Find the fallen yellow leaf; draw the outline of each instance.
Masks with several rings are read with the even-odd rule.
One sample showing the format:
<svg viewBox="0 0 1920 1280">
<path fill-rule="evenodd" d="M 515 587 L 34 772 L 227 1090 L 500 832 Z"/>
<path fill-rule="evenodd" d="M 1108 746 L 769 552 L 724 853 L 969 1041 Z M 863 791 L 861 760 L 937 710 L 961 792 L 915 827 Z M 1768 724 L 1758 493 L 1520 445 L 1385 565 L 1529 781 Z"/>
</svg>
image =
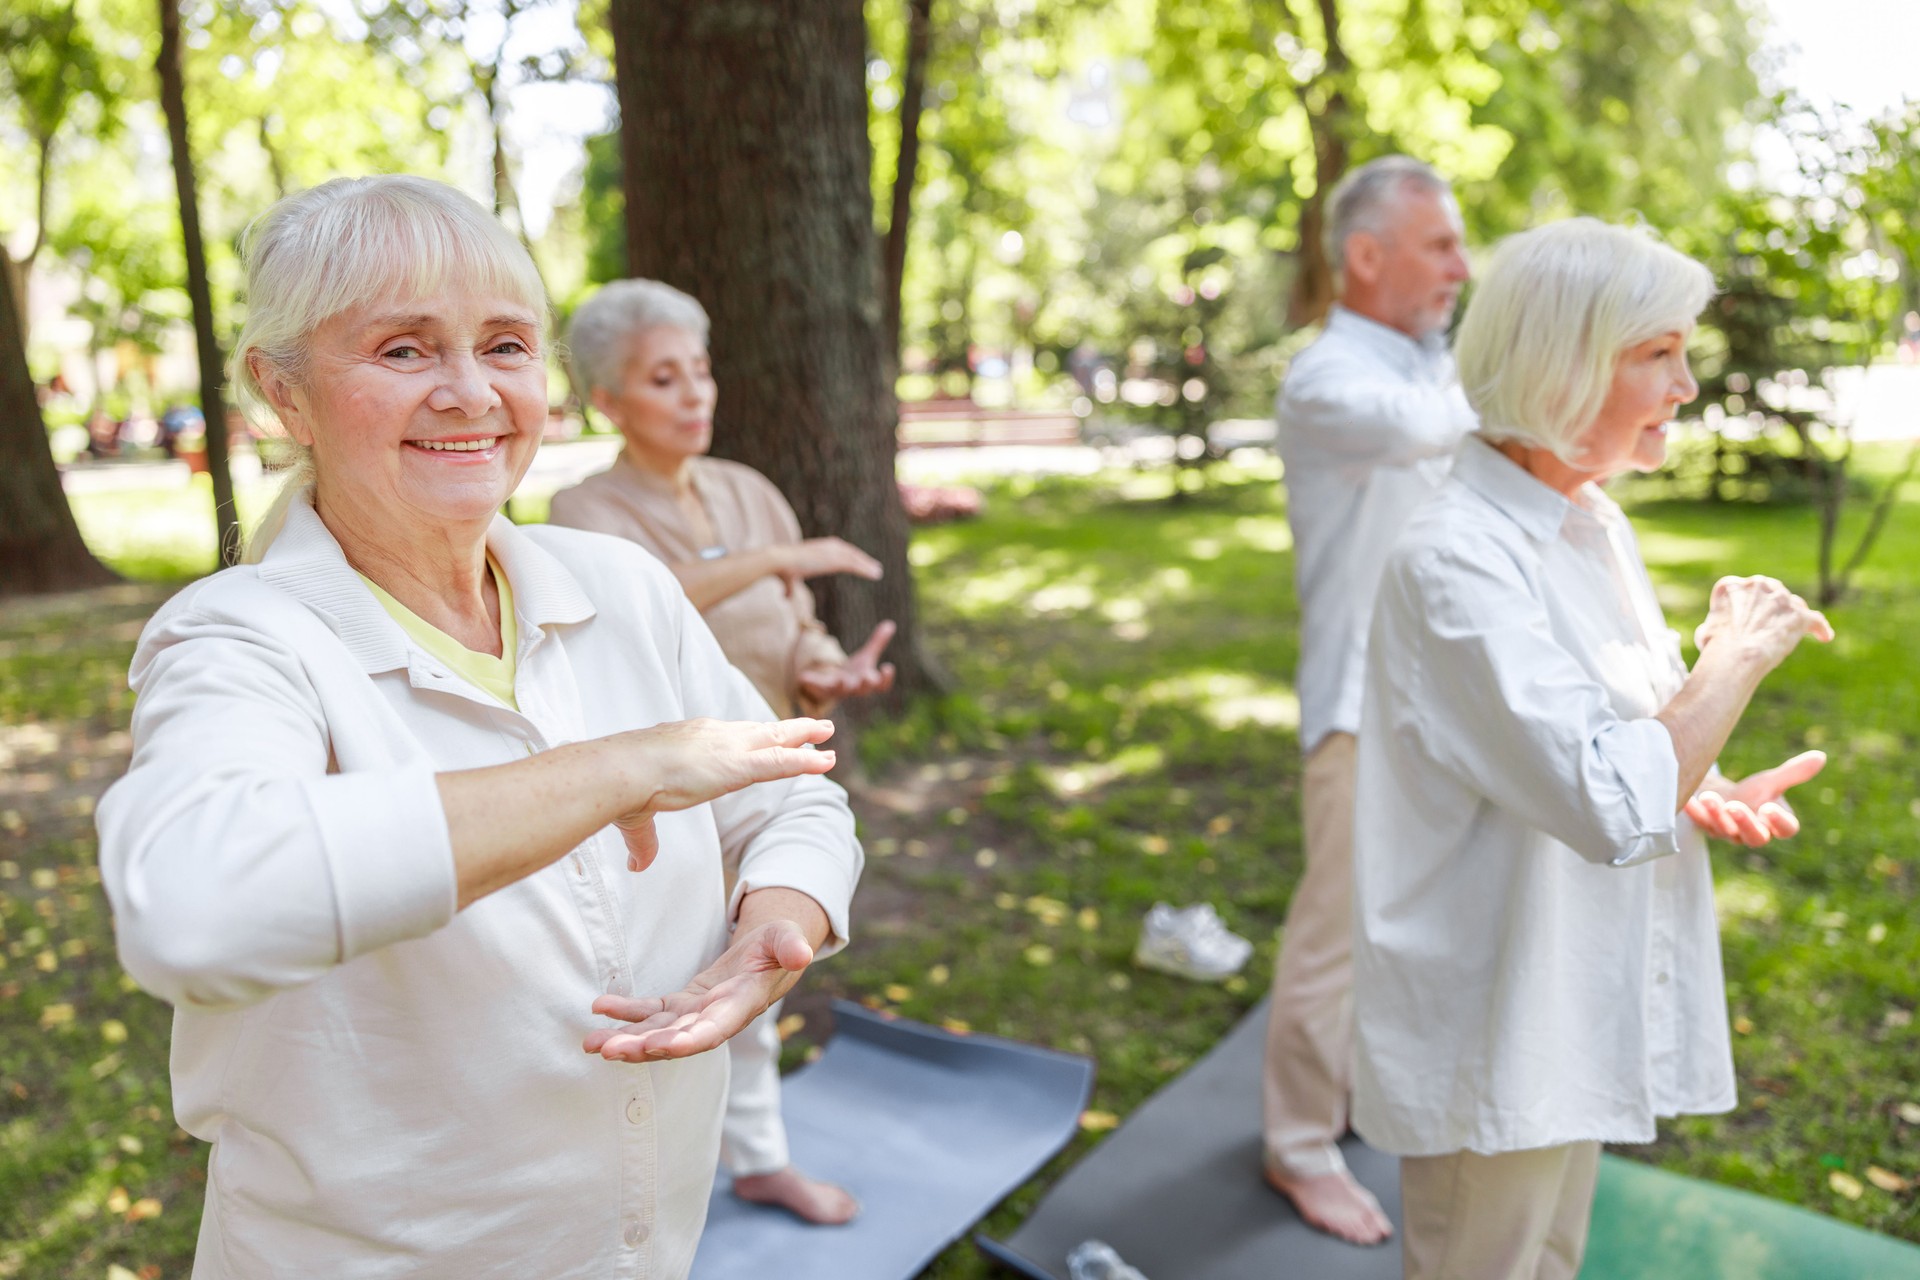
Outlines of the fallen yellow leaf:
<svg viewBox="0 0 1920 1280">
<path fill-rule="evenodd" d="M 942 1019 L 941 1025 L 945 1030 L 958 1035 L 966 1035 L 971 1033 L 971 1025 L 967 1021 L 957 1018 L 949 1017 Z"/>
<path fill-rule="evenodd" d="M 1233 829 L 1234 821 L 1232 817 L 1227 815 L 1221 815 L 1211 819 L 1207 825 L 1207 831 L 1209 835 L 1217 836 L 1225 834 Z"/>
<path fill-rule="evenodd" d="M 945 985 L 949 981 L 950 971 L 946 964 L 936 964 L 929 969 L 927 975 L 928 982 L 932 985 L 937 986 Z"/>
<path fill-rule="evenodd" d="M 123 1214 L 127 1212 L 131 1203 L 130 1197 L 124 1187 L 115 1187 L 109 1194 L 104 1205 L 110 1213 Z"/>
<path fill-rule="evenodd" d="M 145 1197 L 133 1203 L 125 1215 L 128 1222 L 137 1222 L 159 1216 L 162 1211 L 162 1204 L 157 1198 Z"/>
<path fill-rule="evenodd" d="M 56 889 L 58 882 L 57 874 L 52 869 L 40 868 L 30 872 L 30 882 L 35 889 L 46 891 Z"/>
<path fill-rule="evenodd" d="M 1091 1132 L 1100 1132 L 1112 1130 L 1119 1125 L 1119 1117 L 1111 1112 L 1096 1110 L 1087 1110 L 1082 1112 L 1079 1118 L 1079 1124 L 1082 1129 Z"/>
<path fill-rule="evenodd" d="M 124 1023 L 115 1019 L 108 1019 L 101 1024 L 100 1029 L 103 1038 L 110 1044 L 117 1044 L 125 1042 L 128 1037 L 128 1032 Z"/>
<path fill-rule="evenodd" d="M 1023 956 L 1028 963 L 1035 966 L 1046 966 L 1052 964 L 1054 960 L 1054 950 L 1045 944 L 1034 944 L 1027 947 L 1023 952 Z"/>
<path fill-rule="evenodd" d="M 976 851 L 974 858 L 976 865 L 982 868 L 991 868 L 997 863 L 998 853 L 993 848 L 983 848 Z"/>
<path fill-rule="evenodd" d="M 1829 1173 L 1828 1183 L 1831 1190 L 1849 1200 L 1858 1200 L 1864 1193 L 1864 1186 L 1858 1179 L 1841 1170 L 1834 1170 Z"/>
<path fill-rule="evenodd" d="M 132 1271 L 118 1264 L 110 1264 L 107 1271 L 106 1280 L 139 1280 L 138 1276 Z"/>
<path fill-rule="evenodd" d="M 57 1003 L 48 1005 L 42 1010 L 39 1021 L 40 1028 L 44 1030 L 73 1023 L 75 1013 L 74 1006 L 69 1003 Z"/>
<path fill-rule="evenodd" d="M 1098 929 L 1100 922 L 1099 912 L 1095 908 L 1088 906 L 1080 909 L 1076 917 L 1079 927 L 1086 932 L 1093 932 Z"/>
<path fill-rule="evenodd" d="M 789 1014 L 779 1019 L 777 1026 L 777 1032 L 781 1040 L 785 1041 L 803 1029 L 806 1021 L 803 1015 L 797 1014 Z"/>
<path fill-rule="evenodd" d="M 1738 1016 L 1732 1020 L 1732 1029 L 1739 1035 L 1750 1035 L 1754 1029 L 1754 1025 L 1750 1019 L 1744 1016 Z"/>
<path fill-rule="evenodd" d="M 911 988 L 904 985 L 895 983 L 886 985 L 883 989 L 883 993 L 890 1002 L 901 1003 L 911 998 L 913 993 Z"/>
<path fill-rule="evenodd" d="M 1898 1194 L 1907 1191 L 1912 1185 L 1910 1180 L 1882 1167 L 1870 1164 L 1865 1171 L 1867 1180 L 1880 1189 L 1889 1193 Z"/>
<path fill-rule="evenodd" d="M 1909 1124 L 1920 1125 L 1920 1105 L 1912 1102 L 1901 1102 L 1896 1109 L 1900 1119 Z"/>
<path fill-rule="evenodd" d="M 1151 856 L 1161 856 L 1168 852 L 1169 843 L 1163 836 L 1155 835 L 1149 835 L 1142 838 L 1140 844 L 1143 851 Z"/>
</svg>

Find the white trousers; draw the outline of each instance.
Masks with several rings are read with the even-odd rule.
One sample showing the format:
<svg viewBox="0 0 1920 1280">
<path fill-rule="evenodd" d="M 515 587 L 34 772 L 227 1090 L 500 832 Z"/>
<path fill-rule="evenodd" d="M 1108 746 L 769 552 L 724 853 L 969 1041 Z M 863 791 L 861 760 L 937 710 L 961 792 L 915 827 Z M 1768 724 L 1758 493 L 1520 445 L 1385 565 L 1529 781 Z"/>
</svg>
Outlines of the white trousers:
<svg viewBox="0 0 1920 1280">
<path fill-rule="evenodd" d="M 1599 1143 L 1586 1142 L 1486 1156 L 1466 1151 L 1437 1156 L 1401 1159 L 1404 1274 L 1407 1280 L 1573 1280 L 1579 1272 L 1587 1238 L 1598 1171 Z"/>
<path fill-rule="evenodd" d="M 777 1027 L 783 1002 L 777 1002 L 727 1043 L 731 1061 L 731 1078 L 722 1132 L 722 1164 L 735 1177 L 769 1174 L 785 1168 L 791 1161 L 781 1108 L 780 1043 Z"/>
<path fill-rule="evenodd" d="M 1342 1170 L 1346 1166 L 1337 1144 L 1347 1129 L 1353 1053 L 1352 974 L 1352 861 L 1355 737 L 1336 732 L 1323 739 L 1306 760 L 1303 779 L 1304 873 L 1291 898 L 1272 986 L 1263 1078 L 1264 1143 L 1267 1162 L 1280 1171 L 1302 1178 Z"/>
</svg>

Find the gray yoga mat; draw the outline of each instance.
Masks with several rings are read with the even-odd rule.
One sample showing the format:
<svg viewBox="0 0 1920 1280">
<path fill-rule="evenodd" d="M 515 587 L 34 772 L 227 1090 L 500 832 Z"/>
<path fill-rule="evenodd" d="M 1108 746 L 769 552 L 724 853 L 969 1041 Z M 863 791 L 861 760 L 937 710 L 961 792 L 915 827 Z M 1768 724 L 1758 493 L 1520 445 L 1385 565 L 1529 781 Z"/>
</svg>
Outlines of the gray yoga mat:
<svg viewBox="0 0 1920 1280">
<path fill-rule="evenodd" d="M 1067 1280 L 1066 1254 L 1087 1238 L 1103 1239 L 1150 1280 L 1401 1280 L 1398 1241 L 1370 1249 L 1343 1244 L 1306 1227 L 1283 1198 L 1266 1186 L 1260 1175 L 1260 1070 L 1267 1021 L 1264 1000 L 1203 1058 L 1149 1100 L 1057 1183 L 1026 1222 L 1003 1243 L 976 1236 L 979 1248 L 1012 1270 L 1033 1280 Z M 1342 1148 L 1355 1176 L 1374 1193 L 1399 1227 L 1398 1161 L 1350 1139 Z"/>
<path fill-rule="evenodd" d="M 1030 1280 L 1067 1280 L 1066 1253 L 1088 1237 L 1104 1239 L 1150 1280 L 1402 1280 L 1398 1241 L 1374 1249 L 1346 1246 L 1310 1230 L 1259 1179 L 1259 1083 L 1267 1007 L 1263 1002 L 1205 1057 L 1153 1097 L 1056 1185 L 1025 1223 L 1005 1243 L 975 1237 L 981 1250 Z M 1603 1156 L 1582 1280 L 1920 1280 L 1920 1248 L 1803 1209 L 1609 1155 Z M 1400 1226 L 1397 1160 L 1350 1139 L 1343 1147 L 1349 1164 Z"/>
<path fill-rule="evenodd" d="M 818 1060 L 785 1077 L 783 1105 L 795 1166 L 847 1188 L 863 1205 L 859 1218 L 844 1227 L 807 1227 L 780 1210 L 743 1203 L 730 1194 L 724 1173 L 717 1180 L 692 1280 L 909 1280 L 1072 1138 L 1092 1087 L 1093 1065 L 1088 1059 L 987 1036 L 961 1035 L 835 1001 L 835 1034 Z"/>
</svg>

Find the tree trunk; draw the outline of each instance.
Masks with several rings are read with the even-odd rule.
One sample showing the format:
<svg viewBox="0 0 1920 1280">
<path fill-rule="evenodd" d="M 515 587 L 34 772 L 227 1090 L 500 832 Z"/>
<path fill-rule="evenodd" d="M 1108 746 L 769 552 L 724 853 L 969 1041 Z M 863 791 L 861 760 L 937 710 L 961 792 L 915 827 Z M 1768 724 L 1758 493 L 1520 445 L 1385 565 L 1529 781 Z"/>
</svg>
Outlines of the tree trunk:
<svg viewBox="0 0 1920 1280">
<path fill-rule="evenodd" d="M 901 344 L 903 279 L 920 142 L 920 128 L 931 39 L 931 0 L 908 0 L 909 11 L 897 162 L 891 195 L 891 212 L 883 248 L 882 277 L 882 336 L 887 345 L 890 373 L 898 375 Z"/>
<path fill-rule="evenodd" d="M 25 354 L 23 326 L 12 289 L 0 281 L 0 597 L 76 589 L 115 581 L 115 576 L 92 556 L 80 535 L 55 466 Z"/>
<path fill-rule="evenodd" d="M 167 120 L 186 256 L 187 284 L 193 312 L 199 370 L 201 409 L 204 417 L 207 459 L 213 488 L 219 568 L 237 562 L 240 544 L 228 457 L 227 417 L 223 392 L 224 362 L 216 333 L 198 212 L 194 172 L 190 155 L 180 47 L 179 0 L 160 0 L 161 48 L 157 64 L 163 109 Z"/>
<path fill-rule="evenodd" d="M 866 30 L 860 0 L 613 0 L 610 13 L 619 99 L 628 250 L 632 273 L 666 281 L 701 298 L 713 320 L 713 353 L 722 391 L 713 452 L 761 470 L 789 497 L 808 536 L 838 535 L 878 557 L 886 575 L 878 584 L 841 575 L 813 583 L 825 624 L 851 649 L 887 617 L 901 626 L 887 657 L 898 666 L 898 695 L 938 688 L 941 683 L 921 644 L 907 553 L 907 524 L 895 481 L 897 406 L 885 372 L 865 96 Z"/>
<path fill-rule="evenodd" d="M 1299 91 L 1308 118 L 1315 155 L 1315 189 L 1301 207 L 1296 271 L 1286 319 L 1291 328 L 1316 322 L 1326 314 L 1335 298 L 1335 282 L 1324 242 L 1327 195 L 1347 169 L 1350 108 L 1344 89 L 1350 74 L 1350 62 L 1342 44 L 1337 0 L 1319 0 L 1326 49 L 1324 70 Z"/>
</svg>

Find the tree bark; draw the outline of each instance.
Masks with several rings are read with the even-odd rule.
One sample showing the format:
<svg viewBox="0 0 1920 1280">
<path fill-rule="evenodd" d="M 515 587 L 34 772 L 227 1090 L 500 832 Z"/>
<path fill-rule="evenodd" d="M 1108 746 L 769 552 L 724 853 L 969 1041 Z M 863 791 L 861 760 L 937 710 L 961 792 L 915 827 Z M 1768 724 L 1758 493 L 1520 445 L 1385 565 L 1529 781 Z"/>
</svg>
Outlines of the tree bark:
<svg viewBox="0 0 1920 1280">
<path fill-rule="evenodd" d="M 193 313 L 199 371 L 201 408 L 205 423 L 206 450 L 214 497 L 219 568 L 237 562 L 240 543 L 229 464 L 227 418 L 223 392 L 224 361 L 216 333 L 189 141 L 180 49 L 180 0 L 159 0 L 162 44 L 157 64 L 163 109 L 167 122 L 183 233 L 188 289 Z"/>
<path fill-rule="evenodd" d="M 866 30 L 860 0 L 613 0 L 610 13 L 619 99 L 628 250 L 632 273 L 666 281 L 701 298 L 713 320 L 712 348 L 721 388 L 713 452 L 761 470 L 789 497 L 808 536 L 838 535 L 878 557 L 886 575 L 878 584 L 840 575 L 813 583 L 825 624 L 851 648 L 887 617 L 901 626 L 887 657 L 898 666 L 897 696 L 942 685 L 921 643 L 907 553 L 907 523 L 895 480 L 897 405 L 886 375 L 871 186 L 865 83 Z"/>
<path fill-rule="evenodd" d="M 1326 197 L 1347 169 L 1351 109 L 1345 91 L 1352 67 L 1341 40 L 1338 0 L 1318 0 L 1325 45 L 1323 70 L 1300 88 L 1299 96 L 1308 118 L 1315 155 L 1315 189 L 1301 206 L 1295 276 L 1286 319 L 1291 328 L 1315 322 L 1325 316 L 1336 296 L 1331 263 L 1324 248 Z"/>
<path fill-rule="evenodd" d="M 890 217 L 883 246 L 882 279 L 882 336 L 887 345 L 890 373 L 897 375 L 901 345 L 903 280 L 920 143 L 920 129 L 931 40 L 931 0 L 908 0 L 908 21 L 897 161 L 891 195 Z"/>
<path fill-rule="evenodd" d="M 92 556 L 81 537 L 66 498 L 52 454 L 25 354 L 24 331 L 12 289 L 0 282 L 0 597 L 69 590 L 112 582 L 116 576 Z"/>
</svg>

